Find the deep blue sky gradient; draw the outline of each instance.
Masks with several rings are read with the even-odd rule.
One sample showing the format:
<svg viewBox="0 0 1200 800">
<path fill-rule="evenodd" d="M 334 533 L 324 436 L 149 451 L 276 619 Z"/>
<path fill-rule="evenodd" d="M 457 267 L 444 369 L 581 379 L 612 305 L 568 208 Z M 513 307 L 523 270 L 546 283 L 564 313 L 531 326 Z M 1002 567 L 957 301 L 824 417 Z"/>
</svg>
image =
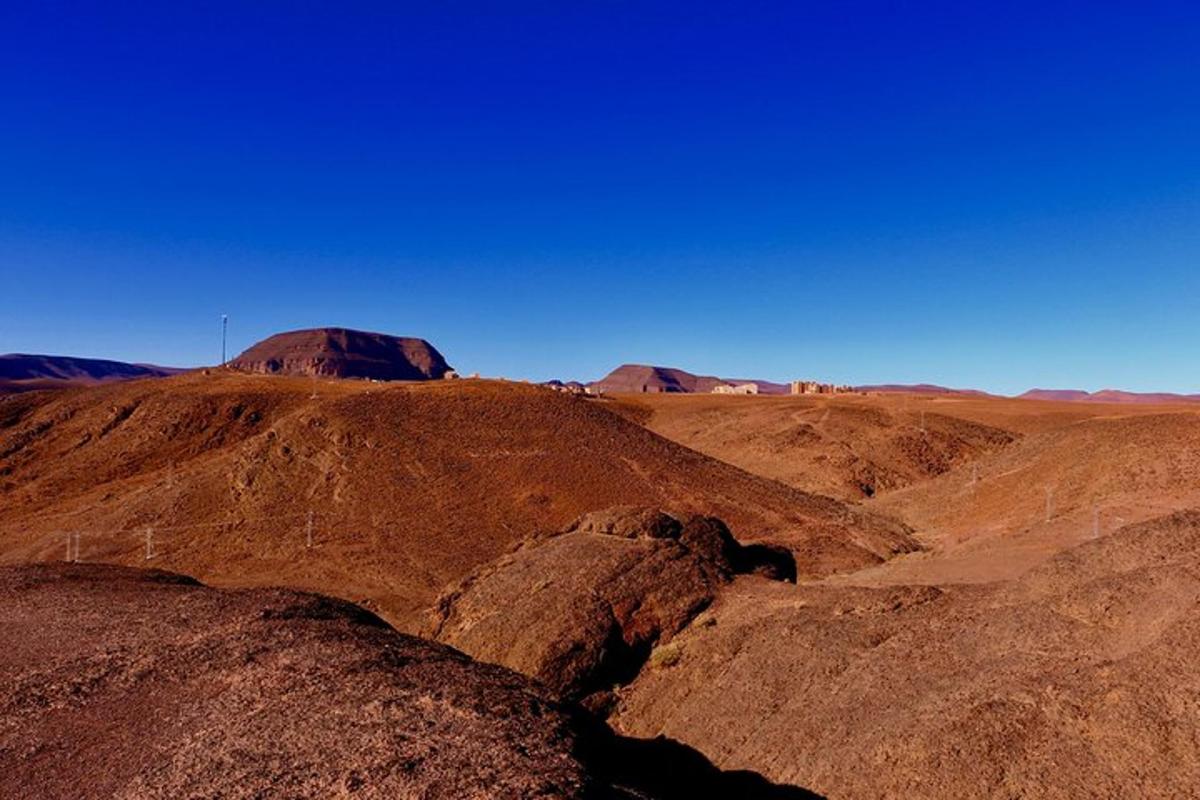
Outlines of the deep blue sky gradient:
<svg viewBox="0 0 1200 800">
<path fill-rule="evenodd" d="M 189 365 L 218 359 L 220 313 L 230 313 L 232 351 L 278 330 L 333 324 L 427 337 L 463 371 L 531 378 L 596 378 L 621 361 L 664 363 L 706 373 L 781 379 L 808 376 L 843 382 L 928 381 L 1007 392 L 1038 386 L 1200 391 L 1200 10 L 1195 3 L 634 3 L 3 3 L 0 20 L 0 351 L 50 352 Z"/>
</svg>

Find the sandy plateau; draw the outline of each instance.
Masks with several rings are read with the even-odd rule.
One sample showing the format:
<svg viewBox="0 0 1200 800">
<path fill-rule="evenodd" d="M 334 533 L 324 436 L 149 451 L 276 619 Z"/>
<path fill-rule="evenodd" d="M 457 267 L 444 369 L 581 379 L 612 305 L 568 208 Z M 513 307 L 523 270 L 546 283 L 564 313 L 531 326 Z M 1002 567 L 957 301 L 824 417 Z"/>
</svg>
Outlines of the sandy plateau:
<svg viewBox="0 0 1200 800">
<path fill-rule="evenodd" d="M 0 728 L 0 789 L 9 797 L 326 796 L 479 797 L 1188 797 L 1200 782 L 1200 412 L 1194 404 L 1130 404 L 894 393 L 822 397 L 685 395 L 576 396 L 524 384 L 476 379 L 380 383 L 325 378 L 213 372 L 0 397 L 0 627 L 4 720 Z"/>
</svg>

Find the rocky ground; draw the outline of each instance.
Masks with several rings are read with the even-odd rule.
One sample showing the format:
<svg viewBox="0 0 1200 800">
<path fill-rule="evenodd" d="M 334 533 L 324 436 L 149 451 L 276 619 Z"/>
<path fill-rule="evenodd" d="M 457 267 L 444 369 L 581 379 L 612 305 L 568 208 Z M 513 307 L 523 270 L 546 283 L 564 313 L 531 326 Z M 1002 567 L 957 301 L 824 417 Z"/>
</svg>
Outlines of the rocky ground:
<svg viewBox="0 0 1200 800">
<path fill-rule="evenodd" d="M 400 796 L 803 797 L 1188 797 L 1200 780 L 1200 689 L 1191 666 L 1200 654 L 1200 416 L 1194 406 L 1108 405 L 957 396 L 584 398 L 502 381 L 446 381 L 393 385 L 220 374 L 0 398 L 0 561 L 61 561 L 66 544 L 80 560 L 166 566 L 231 586 L 286 585 L 335 593 L 439 644 L 402 635 L 354 605 L 276 589 L 213 590 L 176 577 L 87 564 L 8 567 L 1 577 L 4 709 L 0 732 L 0 794 L 7 796 L 249 796 L 283 785 L 296 796 L 387 793 Z M 304 539 L 308 510 L 318 519 L 311 548 Z M 95 530 L 119 531 L 120 539 L 87 538 Z M 140 533 L 158 525 L 153 552 Z"/>
<path fill-rule="evenodd" d="M 398 633 L 363 609 L 330 598 L 284 590 L 215 590 L 174 574 L 98 565 L 42 565 L 0 568 L 0 781 L 0 796 L 17 800 L 55 798 L 299 797 L 430 798 L 687 798 L 711 790 L 726 796 L 797 798 L 812 796 L 793 787 L 775 786 L 750 773 L 721 773 L 693 750 L 666 740 L 639 741 L 614 736 L 601 724 L 536 683 L 504 668 L 477 662 L 450 648 Z"/>
</svg>

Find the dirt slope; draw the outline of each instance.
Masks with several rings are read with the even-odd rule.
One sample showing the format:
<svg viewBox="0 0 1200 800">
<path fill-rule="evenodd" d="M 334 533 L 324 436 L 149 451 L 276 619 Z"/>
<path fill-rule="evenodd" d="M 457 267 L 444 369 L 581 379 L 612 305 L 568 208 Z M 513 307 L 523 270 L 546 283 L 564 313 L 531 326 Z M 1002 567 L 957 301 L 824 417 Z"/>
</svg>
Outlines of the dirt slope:
<svg viewBox="0 0 1200 800">
<path fill-rule="evenodd" d="M 276 334 L 252 346 L 228 364 L 232 369 L 254 373 L 301 375 L 382 380 L 420 380 L 441 379 L 450 369 L 442 355 L 428 342 L 420 338 L 403 337 L 339 328 L 318 328 Z"/>
<path fill-rule="evenodd" d="M 585 512 L 621 504 L 655 506 L 679 515 L 710 514 L 724 518 L 741 541 L 769 539 L 792 549 L 801 575 L 816 576 L 869 565 L 916 547 L 906 528 L 853 507 L 756 477 L 665 440 L 607 409 L 608 404 L 532 386 L 483 381 L 449 381 L 392 385 L 217 373 L 0 399 L 0 560 L 63 559 L 72 546 L 82 560 L 150 563 L 218 583 L 238 585 L 287 584 L 364 602 L 404 629 L 413 630 L 441 589 L 535 532 L 559 530 Z"/>
<path fill-rule="evenodd" d="M 397 633 L 377 618 L 348 603 L 286 590 L 214 590 L 170 573 L 93 565 L 44 565 L 0 568 L 0 712 L 0 796 L 14 800 L 207 797 L 376 798 L 590 798 L 682 800 L 710 790 L 726 797 L 810 798 L 803 790 L 772 785 L 753 774 L 721 773 L 695 752 L 673 742 L 625 740 L 574 707 L 562 705 L 544 688 L 501 667 L 478 663 L 449 648 Z"/>
<path fill-rule="evenodd" d="M 663 436 L 747 470 L 804 489 L 850 500 L 864 499 L 928 479 L 1017 441 L 1018 433 L 953 415 L 954 404 L 921 398 L 833 397 L 744 398 L 711 396 L 622 398 L 632 417 Z"/>
<path fill-rule="evenodd" d="M 678 736 L 724 767 L 755 768 L 774 780 L 800 783 L 836 798 L 1044 797 L 1191 797 L 1200 783 L 1200 676 L 1195 669 L 1200 643 L 1200 512 L 1184 512 L 1139 524 L 1063 553 L 1016 581 L 981 586 L 842 588 L 742 580 L 724 592 L 706 615 L 676 637 L 677 657 L 671 665 L 643 672 L 622 694 L 615 724 L 628 734 Z"/>
<path fill-rule="evenodd" d="M 874 570 L 855 577 L 857 581 L 917 582 L 984 581 L 1016 576 L 1064 548 L 1127 524 L 1200 504 L 1200 414 L 1192 410 L 1154 411 L 1151 405 L 1129 413 L 1103 413 L 1024 436 L 1018 444 L 928 481 L 878 499 L 869 505 L 904 519 L 914 526 L 931 549 L 929 558 L 908 558 L 885 572 Z"/>
</svg>

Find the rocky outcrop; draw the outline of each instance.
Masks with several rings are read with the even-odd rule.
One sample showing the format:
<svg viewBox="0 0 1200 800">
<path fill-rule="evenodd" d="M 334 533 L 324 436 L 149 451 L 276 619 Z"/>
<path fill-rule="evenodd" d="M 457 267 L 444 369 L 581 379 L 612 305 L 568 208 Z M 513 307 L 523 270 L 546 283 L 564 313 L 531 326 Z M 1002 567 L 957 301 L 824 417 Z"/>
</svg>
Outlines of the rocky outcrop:
<svg viewBox="0 0 1200 800">
<path fill-rule="evenodd" d="M 0 569 L 0 797 L 22 800 L 93 800 L 192 797 L 384 798 L 670 800 L 699 797 L 809 798 L 805 790 L 772 784 L 752 772 L 721 772 L 695 750 L 660 737 L 644 740 L 615 736 L 603 722 L 556 698 L 544 687 L 503 667 L 481 664 L 447 647 L 398 633 L 361 608 L 325 597 L 286 590 L 218 590 L 170 573 L 97 565 L 50 564 Z"/>
<path fill-rule="evenodd" d="M 624 734 L 673 736 L 709 755 L 719 765 L 756 769 L 774 780 L 800 784 L 837 798 L 1194 797 L 1200 783 L 1199 676 L 1195 668 L 1200 642 L 1200 514 L 1190 510 L 1132 525 L 1059 554 L 1018 579 L 980 584 L 857 586 L 834 582 L 791 587 L 740 580 L 723 592 L 699 623 L 675 637 L 669 665 L 644 671 L 623 690 L 610 722 Z"/>
<path fill-rule="evenodd" d="M 529 540 L 516 551 L 480 569 L 440 598 L 431 615 L 431 635 L 482 660 L 496 662 L 533 676 L 570 698 L 586 698 L 592 708 L 604 706 L 607 690 L 634 677 L 656 645 L 664 644 L 714 601 L 718 590 L 739 573 L 758 573 L 777 580 L 795 580 L 795 563 L 787 550 L 766 545 L 742 547 L 719 519 L 698 516 L 682 521 L 655 509 L 619 507 L 583 516 L 563 533 Z"/>
<path fill-rule="evenodd" d="M 338 328 L 320 328 L 277 334 L 252 346 L 229 364 L 232 369 L 255 373 L 299 375 L 380 380 L 430 380 L 443 378 L 451 369 L 441 354 L 426 340 Z"/>
<path fill-rule="evenodd" d="M 623 364 L 603 378 L 588 385 L 593 391 L 601 393 L 711 393 L 717 386 L 753 383 L 761 394 L 788 394 L 788 385 L 753 379 L 734 379 L 695 375 L 680 369 L 651 365 Z"/>
</svg>

